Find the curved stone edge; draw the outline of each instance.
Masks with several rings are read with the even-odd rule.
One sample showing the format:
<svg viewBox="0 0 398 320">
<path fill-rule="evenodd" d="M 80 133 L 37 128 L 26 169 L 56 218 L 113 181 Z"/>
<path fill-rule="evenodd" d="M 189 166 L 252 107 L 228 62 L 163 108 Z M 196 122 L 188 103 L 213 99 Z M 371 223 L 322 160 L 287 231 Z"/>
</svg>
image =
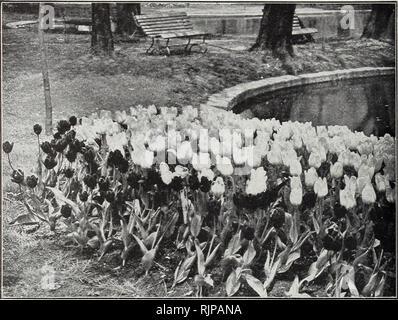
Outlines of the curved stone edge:
<svg viewBox="0 0 398 320">
<path fill-rule="evenodd" d="M 269 78 L 245 83 L 241 84 L 225 89 L 218 93 L 211 95 L 206 103 L 201 105 L 201 108 L 216 108 L 226 110 L 232 110 L 236 105 L 245 100 L 263 94 L 278 90 L 311 84 L 338 81 L 347 79 L 364 78 L 379 76 L 391 75 L 395 74 L 395 67 L 363 67 L 361 68 L 349 69 L 330 71 L 325 71 L 316 73 L 304 74 L 295 76 L 291 75 L 287 75 Z"/>
</svg>

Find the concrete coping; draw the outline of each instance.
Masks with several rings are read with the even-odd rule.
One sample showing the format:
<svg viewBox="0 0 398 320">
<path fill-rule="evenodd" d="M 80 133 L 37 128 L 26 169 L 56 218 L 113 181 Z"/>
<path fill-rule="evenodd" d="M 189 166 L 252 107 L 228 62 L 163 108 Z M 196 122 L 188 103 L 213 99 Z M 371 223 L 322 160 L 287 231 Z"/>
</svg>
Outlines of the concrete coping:
<svg viewBox="0 0 398 320">
<path fill-rule="evenodd" d="M 362 68 L 317 72 L 319 73 L 304 74 L 295 76 L 291 75 L 286 75 L 259 80 L 240 84 L 226 89 L 210 96 L 206 104 L 202 104 L 202 108 L 214 107 L 225 110 L 232 110 L 236 105 L 245 100 L 267 93 L 282 89 L 284 89 L 311 84 L 330 82 L 348 79 L 373 77 L 376 76 L 395 75 L 395 67 L 362 67 Z"/>
</svg>

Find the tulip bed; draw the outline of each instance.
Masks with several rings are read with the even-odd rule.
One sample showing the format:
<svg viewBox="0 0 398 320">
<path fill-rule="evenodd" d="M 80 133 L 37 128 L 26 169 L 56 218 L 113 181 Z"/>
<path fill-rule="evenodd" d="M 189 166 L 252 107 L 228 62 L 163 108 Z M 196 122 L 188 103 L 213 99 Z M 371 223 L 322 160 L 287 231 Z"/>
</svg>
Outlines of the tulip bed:
<svg viewBox="0 0 398 320">
<path fill-rule="evenodd" d="M 291 284 L 285 295 L 291 297 L 309 297 L 311 293 L 308 286 L 322 278 L 327 296 L 335 297 L 383 296 L 386 284 L 395 268 L 395 138 L 388 135 L 382 137 L 368 136 L 341 126 L 313 126 L 309 123 L 283 122 L 273 119 L 245 119 L 233 113 L 214 109 L 201 111 L 187 106 L 180 114 L 176 109 L 136 106 L 128 112 L 102 112 L 87 118 L 58 121 L 55 135 L 50 139 L 42 138 L 40 125 L 33 126 L 38 139 L 37 173 L 27 176 L 11 163 L 13 143 L 5 142 L 3 147 L 13 171 L 11 179 L 19 186 L 27 212 L 14 220 L 12 224 L 48 224 L 51 231 L 64 234 L 82 250 L 89 248 L 101 259 L 118 244 L 123 268 L 128 266 L 128 259 L 140 259 L 146 273 L 150 273 L 160 250 L 170 249 L 179 260 L 170 287 L 175 287 L 193 276 L 197 296 L 209 295 L 213 286 L 224 286 L 226 295 L 257 295 L 266 298 L 277 279 L 288 273 Z M 214 277 L 214 269 L 222 270 L 222 277 Z"/>
</svg>

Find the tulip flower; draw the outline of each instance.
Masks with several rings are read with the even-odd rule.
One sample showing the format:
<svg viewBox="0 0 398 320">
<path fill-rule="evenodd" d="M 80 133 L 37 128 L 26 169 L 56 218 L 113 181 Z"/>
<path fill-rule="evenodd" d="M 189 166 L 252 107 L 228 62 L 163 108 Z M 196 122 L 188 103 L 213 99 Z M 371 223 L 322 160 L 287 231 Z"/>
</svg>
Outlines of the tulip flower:
<svg viewBox="0 0 398 320">
<path fill-rule="evenodd" d="M 336 162 L 330 166 L 330 173 L 332 178 L 337 179 L 341 178 L 343 175 L 343 164 L 340 162 L 338 161 Z"/>
<path fill-rule="evenodd" d="M 211 187 L 211 191 L 214 195 L 218 197 L 224 194 L 225 190 L 225 187 L 223 179 L 221 177 L 217 177 L 215 181 L 212 183 Z"/>
<path fill-rule="evenodd" d="M 200 181 L 202 177 L 204 177 L 208 179 L 209 181 L 213 181 L 215 175 L 213 171 L 212 170 L 208 168 L 205 168 L 201 170 L 198 174 L 198 178 Z"/>
<path fill-rule="evenodd" d="M 233 174 L 234 169 L 232 165 L 231 160 L 227 157 L 223 157 L 217 156 L 216 159 L 216 167 L 218 171 L 220 171 L 221 174 L 225 176 L 229 176 Z"/>
<path fill-rule="evenodd" d="M 282 163 L 282 158 L 280 150 L 276 150 L 271 148 L 271 151 L 267 153 L 267 158 L 270 164 L 274 165 L 278 165 Z"/>
<path fill-rule="evenodd" d="M 386 189 L 386 198 L 389 203 L 394 203 L 396 200 L 396 194 L 395 187 L 393 188 L 389 187 L 387 188 Z"/>
<path fill-rule="evenodd" d="M 356 205 L 356 201 L 355 197 L 348 188 L 346 188 L 339 191 L 340 203 L 343 206 L 348 210 L 355 207 Z"/>
<path fill-rule="evenodd" d="M 356 179 L 356 183 L 357 187 L 356 188 L 356 192 L 361 193 L 364 187 L 369 183 L 371 183 L 371 181 L 368 176 L 361 176 L 363 177 L 359 177 Z"/>
<path fill-rule="evenodd" d="M 211 165 L 210 157 L 209 153 L 205 153 L 199 152 L 201 153 L 194 153 L 192 157 L 191 162 L 193 167 L 196 171 L 200 171 L 204 169 L 209 169 Z"/>
<path fill-rule="evenodd" d="M 177 151 L 176 156 L 178 161 L 182 164 L 186 164 L 191 160 L 193 156 L 193 152 L 191 143 L 188 141 L 183 141 L 179 146 L 177 149 Z"/>
<path fill-rule="evenodd" d="M 302 185 L 300 177 L 296 176 L 294 176 L 290 178 L 290 188 L 293 189 L 302 189 Z"/>
<path fill-rule="evenodd" d="M 320 154 L 316 152 L 312 152 L 309 157 L 308 162 L 309 166 L 314 168 L 317 169 L 321 166 L 321 159 Z"/>
<path fill-rule="evenodd" d="M 295 176 L 300 176 L 302 172 L 302 167 L 300 161 L 297 159 L 295 159 L 290 162 L 290 175 Z"/>
<path fill-rule="evenodd" d="M 328 194 L 328 188 L 326 178 L 323 178 L 323 179 L 319 177 L 315 182 L 314 185 L 314 191 L 316 195 L 317 193 L 318 198 L 322 198 Z"/>
<path fill-rule="evenodd" d="M 386 191 L 387 186 L 388 182 L 385 176 L 380 173 L 376 173 L 375 178 L 376 187 L 377 191 L 381 192 Z"/>
<path fill-rule="evenodd" d="M 242 149 L 236 146 L 233 146 L 233 159 L 235 164 L 239 166 L 243 165 L 245 163 L 247 159 L 246 154 L 246 150 L 244 149 Z"/>
<path fill-rule="evenodd" d="M 162 170 L 164 171 L 161 171 L 160 175 L 162 180 L 164 184 L 169 185 L 173 179 L 174 176 L 173 175 L 171 171 L 167 170 Z"/>
<path fill-rule="evenodd" d="M 376 200 L 376 194 L 373 187 L 371 183 L 368 183 L 363 189 L 361 194 L 363 203 L 366 204 L 371 204 L 375 202 Z"/>
<path fill-rule="evenodd" d="M 299 206 L 302 202 L 302 196 L 303 196 L 302 192 L 302 188 L 293 188 L 295 189 L 291 189 L 290 196 L 289 195 L 289 200 L 292 205 Z"/>
<path fill-rule="evenodd" d="M 374 174 L 374 167 L 371 167 L 367 165 L 363 164 L 362 164 L 359 169 L 358 172 L 358 177 L 361 177 L 368 176 L 371 180 Z"/>
<path fill-rule="evenodd" d="M 308 187 L 313 187 L 315 182 L 318 178 L 318 176 L 317 172 L 314 167 L 312 167 L 305 171 L 304 170 L 305 180 L 305 185 Z"/>
<path fill-rule="evenodd" d="M 246 192 L 247 194 L 256 195 L 260 193 L 265 192 L 267 189 L 267 180 L 268 178 L 266 172 L 263 167 L 260 167 L 255 170 L 253 169 L 251 170 L 251 174 L 246 186 Z"/>
</svg>

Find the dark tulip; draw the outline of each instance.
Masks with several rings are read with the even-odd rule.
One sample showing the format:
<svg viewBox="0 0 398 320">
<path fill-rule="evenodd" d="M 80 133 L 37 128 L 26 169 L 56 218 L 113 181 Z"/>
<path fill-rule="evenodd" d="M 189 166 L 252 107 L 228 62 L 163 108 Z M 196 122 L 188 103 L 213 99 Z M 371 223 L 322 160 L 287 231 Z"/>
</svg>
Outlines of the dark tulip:
<svg viewBox="0 0 398 320">
<path fill-rule="evenodd" d="M 76 159 L 77 155 L 77 152 L 73 150 L 72 151 L 71 149 L 66 152 L 65 156 L 69 162 L 73 163 Z"/>
<path fill-rule="evenodd" d="M 29 188 L 33 188 L 32 189 L 36 187 L 38 183 L 38 178 L 36 176 L 32 175 L 27 177 L 26 178 L 26 184 Z"/>
<path fill-rule="evenodd" d="M 63 205 L 61 208 L 61 214 L 64 218 L 68 218 L 70 217 L 72 212 L 72 208 L 68 205 Z"/>
<path fill-rule="evenodd" d="M 129 168 L 129 164 L 128 160 L 127 160 L 123 158 L 120 162 L 117 167 L 121 173 L 125 173 L 127 172 Z"/>
<path fill-rule="evenodd" d="M 139 187 L 139 180 L 142 178 L 139 175 L 133 172 L 132 172 L 128 175 L 127 180 L 128 185 L 135 189 Z"/>
<path fill-rule="evenodd" d="M 115 198 L 115 195 L 113 191 L 109 191 L 107 192 L 106 192 L 105 196 L 105 200 L 110 203 L 114 202 Z"/>
<path fill-rule="evenodd" d="M 70 168 L 68 168 L 64 170 L 64 174 L 66 178 L 72 178 L 74 174 L 74 170 Z"/>
<path fill-rule="evenodd" d="M 341 250 L 342 244 L 342 239 L 339 237 L 334 237 L 329 234 L 327 234 L 323 237 L 322 241 L 324 248 L 328 250 L 337 251 Z"/>
<path fill-rule="evenodd" d="M 280 228 L 284 225 L 285 221 L 285 212 L 280 208 L 275 208 L 275 209 L 271 215 L 270 218 L 271 225 L 275 228 Z"/>
<path fill-rule="evenodd" d="M 16 183 L 19 184 L 21 184 L 23 182 L 24 178 L 24 172 L 20 169 L 16 169 L 18 170 L 13 170 L 12 174 L 11 175 L 11 180 Z"/>
<path fill-rule="evenodd" d="M 95 157 L 95 152 L 94 150 L 90 148 L 91 149 L 89 149 L 83 154 L 84 158 L 87 163 L 92 163 L 94 161 Z"/>
<path fill-rule="evenodd" d="M 33 130 L 36 135 L 40 135 L 42 131 L 42 129 L 41 125 L 37 124 L 36 123 L 33 127 Z"/>
<path fill-rule="evenodd" d="M 308 191 L 310 192 L 305 193 L 302 200 L 302 204 L 301 204 L 299 209 L 303 212 L 307 209 L 311 209 L 314 208 L 316 202 L 317 196 L 313 191 Z"/>
<path fill-rule="evenodd" d="M 57 140 L 61 139 L 62 137 L 61 133 L 57 132 L 53 135 L 53 137 L 56 141 Z"/>
<path fill-rule="evenodd" d="M 62 153 L 65 149 L 67 147 L 68 143 L 66 140 L 67 139 L 59 139 L 54 141 L 53 146 L 54 150 L 60 153 Z"/>
<path fill-rule="evenodd" d="M 7 154 L 11 153 L 11 152 L 13 148 L 14 143 L 10 143 L 9 141 L 5 141 L 3 144 L 3 151 Z"/>
<path fill-rule="evenodd" d="M 44 161 L 44 166 L 49 170 L 53 169 L 57 164 L 57 162 L 53 157 L 47 156 Z"/>
<path fill-rule="evenodd" d="M 120 150 L 110 151 L 108 158 L 108 166 L 118 166 L 122 160 L 123 158 L 123 156 Z"/>
<path fill-rule="evenodd" d="M 87 191 L 85 191 L 81 193 L 80 192 L 79 197 L 80 201 L 84 202 L 87 201 L 88 197 L 88 195 Z"/>
<path fill-rule="evenodd" d="M 242 194 L 240 193 L 235 193 L 233 196 L 233 202 L 235 206 L 239 208 L 243 208 L 243 203 Z"/>
<path fill-rule="evenodd" d="M 60 120 L 57 125 L 57 130 L 60 134 L 64 134 L 65 132 L 69 131 L 71 126 L 69 122 L 65 120 Z"/>
<path fill-rule="evenodd" d="M 65 138 L 68 144 L 69 144 L 75 139 L 76 135 L 76 131 L 74 130 L 70 130 L 65 136 Z"/>
<path fill-rule="evenodd" d="M 109 185 L 109 183 L 108 179 L 104 178 L 106 177 L 101 177 L 98 182 L 99 187 L 100 191 L 108 191 L 110 183 Z"/>
<path fill-rule="evenodd" d="M 76 139 L 72 139 L 69 143 L 69 150 L 71 150 L 77 153 L 77 152 L 81 152 L 84 145 L 83 143 Z"/>
<path fill-rule="evenodd" d="M 147 180 L 148 184 L 152 186 L 156 185 L 160 185 L 162 183 L 162 179 L 161 178 L 160 173 L 154 170 L 150 170 L 148 171 Z"/>
<path fill-rule="evenodd" d="M 44 153 L 49 154 L 53 151 L 52 148 L 51 144 L 47 141 L 46 141 L 41 144 L 41 148 Z"/>
<path fill-rule="evenodd" d="M 247 226 L 243 226 L 242 229 L 242 237 L 245 239 L 249 240 L 249 241 L 254 239 L 254 228 L 252 227 Z"/>
<path fill-rule="evenodd" d="M 334 214 L 337 219 L 340 219 L 345 217 L 348 212 L 346 208 L 342 206 L 341 205 L 341 204 L 337 202 L 334 207 Z"/>
<path fill-rule="evenodd" d="M 69 119 L 69 123 L 71 126 L 75 126 L 77 123 L 77 117 L 75 116 L 71 116 Z"/>
<path fill-rule="evenodd" d="M 352 235 L 350 235 L 346 237 L 344 241 L 345 247 L 349 250 L 355 250 L 357 246 L 357 242 L 356 238 Z"/>
<path fill-rule="evenodd" d="M 94 196 L 93 195 L 93 200 L 97 202 L 101 205 L 102 205 L 105 199 L 105 194 L 104 192 L 100 192 L 100 193 Z"/>
<path fill-rule="evenodd" d="M 83 181 L 90 189 L 94 189 L 95 188 L 97 184 L 97 180 L 95 175 L 86 175 L 83 180 Z"/>
<path fill-rule="evenodd" d="M 177 176 L 173 178 L 169 185 L 169 186 L 172 190 L 177 191 L 177 192 L 182 190 L 183 188 L 183 179 L 180 177 Z"/>
<path fill-rule="evenodd" d="M 200 185 L 200 189 L 201 191 L 206 193 L 210 191 L 211 187 L 211 181 L 209 181 L 207 177 L 201 177 Z"/>
<path fill-rule="evenodd" d="M 330 163 L 326 161 L 321 164 L 321 165 L 317 170 L 318 176 L 322 178 L 327 177 L 330 171 Z"/>
<path fill-rule="evenodd" d="M 200 185 L 199 179 L 198 178 L 196 174 L 191 174 L 188 179 L 188 182 L 191 190 L 195 190 L 199 189 Z"/>
</svg>

